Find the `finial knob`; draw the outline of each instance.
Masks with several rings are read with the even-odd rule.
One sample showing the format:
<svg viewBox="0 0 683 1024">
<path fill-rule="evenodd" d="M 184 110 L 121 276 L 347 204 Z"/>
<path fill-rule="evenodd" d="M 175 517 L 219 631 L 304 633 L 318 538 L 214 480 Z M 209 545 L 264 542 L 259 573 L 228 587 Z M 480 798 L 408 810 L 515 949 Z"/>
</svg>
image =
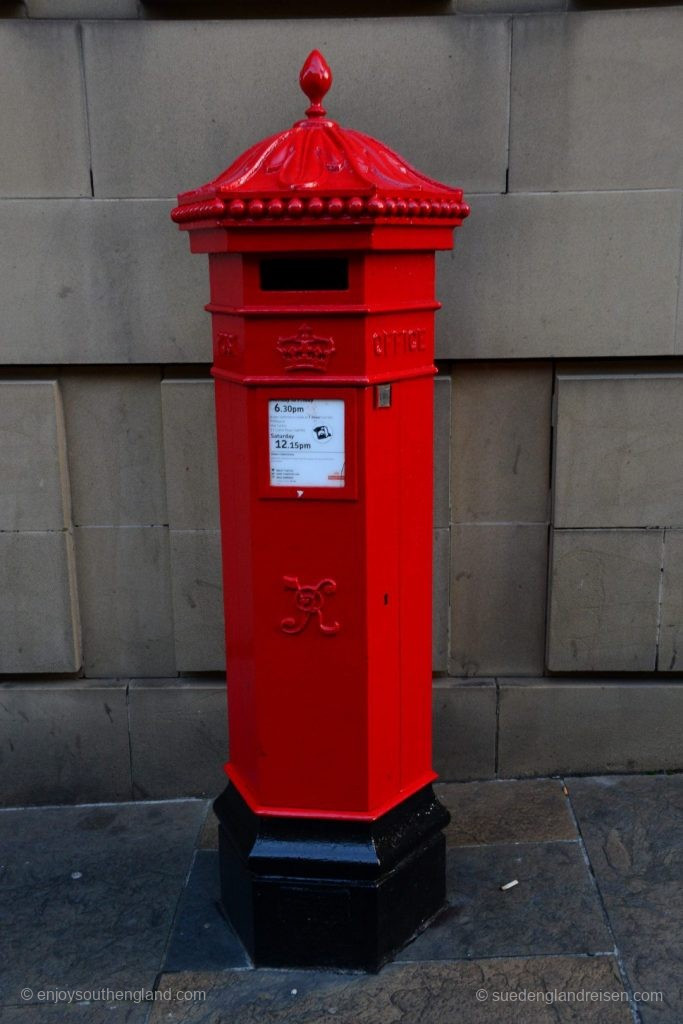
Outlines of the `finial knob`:
<svg viewBox="0 0 683 1024">
<path fill-rule="evenodd" d="M 321 101 L 331 87 L 333 78 L 331 70 L 322 54 L 317 50 L 313 50 L 307 58 L 300 72 L 299 80 L 301 88 L 310 101 L 310 105 L 305 114 L 310 118 L 323 117 L 327 111 L 321 106 Z"/>
</svg>

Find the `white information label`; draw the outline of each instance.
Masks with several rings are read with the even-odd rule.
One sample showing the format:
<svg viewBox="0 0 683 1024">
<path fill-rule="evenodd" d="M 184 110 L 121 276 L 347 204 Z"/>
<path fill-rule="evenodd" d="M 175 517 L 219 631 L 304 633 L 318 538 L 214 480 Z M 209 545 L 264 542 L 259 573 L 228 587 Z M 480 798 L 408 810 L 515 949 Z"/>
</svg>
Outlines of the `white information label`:
<svg viewBox="0 0 683 1024">
<path fill-rule="evenodd" d="M 345 405 L 342 399 L 285 399 L 269 400 L 270 485 L 278 487 L 343 487 L 345 483 Z"/>
</svg>

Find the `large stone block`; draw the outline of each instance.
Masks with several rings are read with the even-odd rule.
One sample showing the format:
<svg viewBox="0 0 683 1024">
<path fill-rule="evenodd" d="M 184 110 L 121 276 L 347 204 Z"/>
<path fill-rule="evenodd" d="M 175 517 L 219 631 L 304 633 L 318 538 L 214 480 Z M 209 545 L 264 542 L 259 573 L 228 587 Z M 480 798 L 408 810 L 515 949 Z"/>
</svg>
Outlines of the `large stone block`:
<svg viewBox="0 0 683 1024">
<path fill-rule="evenodd" d="M 137 799 L 154 799 L 184 796 L 217 796 L 226 783 L 223 766 L 227 758 L 228 739 L 227 732 L 225 683 L 221 681 L 160 680 L 151 682 L 131 681 L 129 693 L 130 732 L 133 793 Z"/>
<path fill-rule="evenodd" d="M 172 530 L 215 530 L 219 525 L 218 481 L 213 379 L 167 379 L 162 382 L 163 435 L 169 524 Z"/>
<path fill-rule="evenodd" d="M 681 672 L 683 649 L 683 531 L 666 530 L 664 538 L 663 573 L 662 582 L 659 636 L 657 656 L 657 670 Z"/>
<path fill-rule="evenodd" d="M 208 272 L 205 260 L 191 255 L 186 241 L 169 221 L 170 201 L 136 201 L 54 200 L 0 201 L 0 228 L 5 256 L 0 277 L 0 304 L 4 312 L 0 335 L 4 362 L 11 364 L 207 362 L 211 357 L 210 326 L 202 305 L 208 300 Z"/>
<path fill-rule="evenodd" d="M 49 532 L 0 532 L 0 673 L 64 673 L 77 671 L 81 664 L 79 624 L 71 536 L 64 531 Z"/>
<path fill-rule="evenodd" d="M 450 528 L 438 528 L 433 531 L 433 589 L 432 612 L 432 666 L 434 671 L 446 671 L 448 666 L 448 649 L 450 606 Z"/>
<path fill-rule="evenodd" d="M 0 531 L 61 530 L 70 522 L 68 475 L 61 399 L 57 382 L 46 380 L 1 380 L 0 386 Z"/>
<path fill-rule="evenodd" d="M 625 530 L 559 530 L 553 534 L 550 588 L 547 665 L 551 671 L 652 671 L 655 667 L 660 577 L 661 572 L 663 531 Z"/>
<path fill-rule="evenodd" d="M 672 354 L 674 342 L 674 323 L 680 250 L 681 192 L 640 191 L 533 195 L 472 196 L 472 215 L 458 235 L 455 251 L 439 256 L 438 290 L 445 307 L 437 318 L 437 353 L 439 358 L 579 357 Z"/>
<path fill-rule="evenodd" d="M 125 682 L 85 682 L 0 683 L 0 769 L 3 780 L 0 801 L 3 805 L 55 804 L 129 800 L 131 796 L 131 779 Z"/>
<path fill-rule="evenodd" d="M 603 679 L 573 681 L 520 679 L 500 681 L 499 734 L 499 772 L 501 776 L 573 774 L 628 771 L 680 770 L 683 765 L 680 740 L 680 724 L 683 713 L 683 688 L 678 685 L 653 681 L 607 681 Z"/>
<path fill-rule="evenodd" d="M 219 531 L 170 531 L 171 568 L 176 666 L 179 672 L 223 671 L 225 667 L 225 646 L 220 535 Z"/>
<path fill-rule="evenodd" d="M 464 781 L 494 777 L 495 773 L 496 727 L 496 688 L 494 680 L 466 680 L 436 679 L 433 688 L 433 756 L 434 768 L 444 781 Z"/>
<path fill-rule="evenodd" d="M 0 0 L 0 17 L 5 18 L 24 18 L 28 17 L 25 5 L 24 0 Z"/>
<path fill-rule="evenodd" d="M 434 402 L 434 527 L 439 528 L 448 527 L 450 522 L 450 462 L 451 440 L 451 377 L 440 376 L 435 379 Z"/>
<path fill-rule="evenodd" d="M 543 672 L 548 528 L 545 524 L 463 524 L 451 527 L 451 647 L 450 674 L 457 676 L 533 674 Z"/>
<path fill-rule="evenodd" d="M 556 527 L 630 527 L 683 526 L 683 374 L 566 375 L 560 374 L 557 381 L 554 501 L 554 523 Z"/>
<path fill-rule="evenodd" d="M 84 25 L 84 47 L 96 196 L 170 196 L 210 180 L 255 141 L 284 129 L 303 114 L 306 105 L 298 86 L 298 73 L 306 54 L 315 47 L 324 51 L 336 77 L 328 105 L 330 116 L 353 128 L 377 136 L 426 173 L 473 191 L 503 191 L 506 167 L 510 23 L 506 18 L 443 18 L 240 20 L 207 23 L 195 22 L 92 23 Z M 178 82 L 192 83 L 178 103 Z M 131 159 L 129 154 L 144 154 L 144 159 Z"/>
<path fill-rule="evenodd" d="M 175 672 L 174 644 L 169 562 L 168 530 L 161 527 L 82 527 L 75 530 L 79 591 L 81 599 L 85 675 L 107 677 L 133 675 L 166 677 Z"/>
<path fill-rule="evenodd" d="M 90 165 L 78 30 L 75 25 L 54 23 L 30 24 L 20 20 L 0 20 L 0 133 L 3 155 L 0 165 L 0 195 L 7 197 L 89 196 L 91 192 L 89 171 Z"/>
<path fill-rule="evenodd" d="M 138 17 L 138 0 L 26 0 L 29 17 L 34 18 L 85 18 L 89 19 L 104 18 L 113 18 L 118 19 Z"/>
<path fill-rule="evenodd" d="M 453 442 L 452 446 L 453 518 L 455 522 L 546 522 L 548 518 L 549 488 L 548 470 L 551 429 L 552 368 L 550 363 L 498 364 L 458 364 L 453 375 Z"/>
<path fill-rule="evenodd" d="M 519 13 L 523 14 L 547 11 L 563 11 L 567 9 L 568 0 L 451 0 L 457 13 L 487 14 L 500 13 Z"/>
<path fill-rule="evenodd" d="M 160 525 L 167 521 L 162 450 L 160 375 L 158 371 L 99 372 L 70 372 L 61 377 L 68 441 L 74 523 L 79 526 L 99 526 Z"/>
<path fill-rule="evenodd" d="M 683 61 L 683 11 L 679 8 L 652 10 L 596 12 L 517 19 L 513 36 L 510 153 L 510 188 L 514 191 L 552 191 L 597 189 L 680 188 L 683 184 Z"/>
</svg>

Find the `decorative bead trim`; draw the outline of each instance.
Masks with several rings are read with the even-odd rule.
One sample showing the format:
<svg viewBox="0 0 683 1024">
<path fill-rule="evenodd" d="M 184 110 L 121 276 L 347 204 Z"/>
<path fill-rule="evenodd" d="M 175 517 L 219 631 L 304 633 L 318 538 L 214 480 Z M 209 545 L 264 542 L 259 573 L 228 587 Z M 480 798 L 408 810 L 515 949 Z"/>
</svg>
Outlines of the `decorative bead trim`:
<svg viewBox="0 0 683 1024">
<path fill-rule="evenodd" d="M 172 213 L 172 219 L 179 223 L 197 220 L 228 217 L 235 220 L 270 220 L 312 218 L 316 219 L 326 217 L 333 219 L 367 217 L 400 218 L 431 217 L 466 219 L 470 212 L 468 204 L 454 200 L 405 198 L 323 197 L 315 196 L 310 198 L 280 198 L 222 199 L 218 197 L 205 201 L 176 207 Z"/>
<path fill-rule="evenodd" d="M 176 222 L 182 222 L 201 219 L 220 217 L 225 213 L 225 204 L 220 198 L 215 198 L 211 200 L 179 206 L 172 211 L 171 217 Z"/>
</svg>

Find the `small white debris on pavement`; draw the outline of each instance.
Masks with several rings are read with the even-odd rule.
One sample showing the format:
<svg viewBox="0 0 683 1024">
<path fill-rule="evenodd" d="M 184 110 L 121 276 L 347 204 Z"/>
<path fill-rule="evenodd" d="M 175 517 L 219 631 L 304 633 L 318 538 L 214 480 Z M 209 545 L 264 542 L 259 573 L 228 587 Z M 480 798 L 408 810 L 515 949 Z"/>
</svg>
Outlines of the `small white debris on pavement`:
<svg viewBox="0 0 683 1024">
<path fill-rule="evenodd" d="M 500 887 L 501 891 L 505 891 L 514 887 L 518 885 L 519 881 L 516 879 L 504 884 Z"/>
</svg>

